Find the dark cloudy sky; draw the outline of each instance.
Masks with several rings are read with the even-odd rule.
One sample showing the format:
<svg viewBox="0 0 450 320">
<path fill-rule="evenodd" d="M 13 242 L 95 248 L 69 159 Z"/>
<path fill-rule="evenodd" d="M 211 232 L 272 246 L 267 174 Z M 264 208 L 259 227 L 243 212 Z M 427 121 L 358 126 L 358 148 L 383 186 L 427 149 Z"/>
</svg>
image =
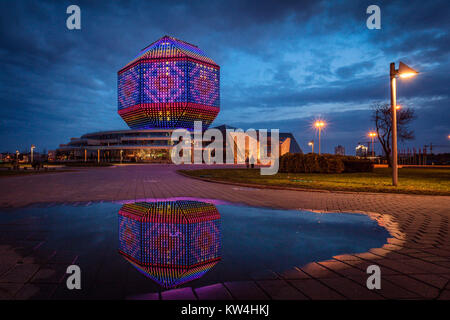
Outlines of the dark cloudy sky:
<svg viewBox="0 0 450 320">
<path fill-rule="evenodd" d="M 137 55 L 142 48 L 166 34 L 197 45 L 221 66 L 221 111 L 214 124 L 225 124 L 245 128 L 277 128 L 294 133 L 303 149 L 308 150 L 307 142 L 315 136 L 310 123 L 317 117 L 323 117 L 329 124 L 323 136 L 324 151 L 332 152 L 335 145 L 342 143 L 351 154 L 359 141 L 367 141 L 367 131 L 374 128 L 370 118 L 371 103 L 389 101 L 389 61 L 403 61 L 421 72 L 418 77 L 398 82 L 398 104 L 416 109 L 418 117 L 413 124 L 417 138 L 407 145 L 419 147 L 431 142 L 441 148 L 436 151 L 450 151 L 449 91 L 450 70 L 449 49 L 449 1 L 356 1 L 244 1 L 79 1 L 32 1 L 0 0 L 0 151 L 24 150 L 34 143 L 38 150 L 56 148 L 59 144 L 88 132 L 113 129 L 127 129 L 126 125 L 117 114 L 117 71 Z M 71 31 L 66 28 L 66 7 L 75 3 L 81 7 L 81 31 Z M 381 7 L 381 30 L 369 30 L 366 26 L 366 7 L 375 3 Z"/>
</svg>

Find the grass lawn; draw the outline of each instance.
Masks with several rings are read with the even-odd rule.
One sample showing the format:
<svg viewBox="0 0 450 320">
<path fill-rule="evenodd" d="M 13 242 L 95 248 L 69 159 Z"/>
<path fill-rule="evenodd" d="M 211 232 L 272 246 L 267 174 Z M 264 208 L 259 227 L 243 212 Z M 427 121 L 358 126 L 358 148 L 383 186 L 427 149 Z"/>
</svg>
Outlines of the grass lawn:
<svg viewBox="0 0 450 320">
<path fill-rule="evenodd" d="M 304 189 L 316 189 L 336 191 L 376 192 L 421 194 L 436 195 L 450 195 L 450 168 L 403 168 L 399 169 L 399 187 L 393 187 L 391 177 L 391 168 L 376 168 L 373 172 L 369 173 L 316 174 L 295 174 L 279 173 L 275 175 L 269 176 L 260 175 L 260 169 L 215 169 L 193 170 L 180 170 L 180 172 L 191 176 L 215 180 L 218 181 L 273 186 L 290 187 Z"/>
</svg>

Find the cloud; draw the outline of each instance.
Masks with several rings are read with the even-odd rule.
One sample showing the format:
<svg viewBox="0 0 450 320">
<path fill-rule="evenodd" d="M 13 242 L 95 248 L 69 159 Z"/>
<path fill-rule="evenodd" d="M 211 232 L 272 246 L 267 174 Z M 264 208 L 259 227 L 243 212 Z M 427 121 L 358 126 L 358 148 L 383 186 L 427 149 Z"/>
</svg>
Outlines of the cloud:
<svg viewBox="0 0 450 320">
<path fill-rule="evenodd" d="M 117 71 L 147 45 L 165 34 L 196 44 L 221 65 L 221 112 L 215 123 L 226 122 L 231 125 L 260 123 L 270 127 L 278 125 L 303 137 L 310 135 L 307 122 L 319 113 L 331 121 L 334 141 L 349 147 L 356 142 L 350 124 L 361 124 L 361 130 L 371 124 L 366 120 L 371 102 L 389 99 L 388 65 L 392 61 L 404 61 L 422 72 L 415 80 L 398 82 L 398 99 L 424 111 L 433 106 L 430 117 L 420 116 L 415 127 L 442 145 L 444 127 L 448 127 L 447 107 L 450 64 L 448 4 L 445 0 L 425 4 L 421 1 L 381 1 L 382 30 L 368 30 L 365 25 L 367 16 L 365 10 L 371 1 L 232 1 L 96 1 L 78 0 L 82 15 L 82 31 L 70 31 L 65 27 L 66 9 L 71 1 L 0 1 L 0 132 L 2 136 L 0 151 L 27 148 L 30 143 L 51 149 L 73 137 L 92 131 L 127 128 L 117 113 Z M 297 125 L 304 122 L 307 128 Z"/>
<path fill-rule="evenodd" d="M 365 61 L 363 62 L 355 63 L 350 65 L 338 68 L 336 71 L 337 76 L 342 79 L 346 79 L 350 78 L 363 71 L 371 70 L 374 66 L 374 62 L 372 61 Z"/>
</svg>

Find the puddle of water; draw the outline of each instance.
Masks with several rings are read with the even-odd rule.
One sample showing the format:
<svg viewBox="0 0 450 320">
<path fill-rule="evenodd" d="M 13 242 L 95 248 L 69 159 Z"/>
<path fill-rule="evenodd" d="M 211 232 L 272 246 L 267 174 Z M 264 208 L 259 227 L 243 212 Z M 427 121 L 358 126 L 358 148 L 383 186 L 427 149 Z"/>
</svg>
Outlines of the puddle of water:
<svg viewBox="0 0 450 320">
<path fill-rule="evenodd" d="M 17 235 L 16 230 L 22 230 L 25 238 L 32 234 L 46 234 L 46 240 L 39 249 L 73 252 L 78 258 L 76 264 L 80 265 L 92 294 L 104 282 L 128 286 L 121 294 L 130 295 L 182 286 L 198 287 L 219 282 L 248 279 L 267 270 L 282 272 L 296 266 L 300 267 L 310 262 L 326 260 L 338 254 L 365 252 L 371 248 L 381 247 L 389 236 L 388 232 L 364 214 L 328 213 L 294 210 L 281 210 L 226 204 L 219 201 L 200 202 L 186 199 L 165 201 L 147 199 L 147 202 L 99 203 L 24 208 L 0 210 L 0 225 L 3 235 L 0 239 L 0 244 L 15 244 L 8 235 Z"/>
</svg>

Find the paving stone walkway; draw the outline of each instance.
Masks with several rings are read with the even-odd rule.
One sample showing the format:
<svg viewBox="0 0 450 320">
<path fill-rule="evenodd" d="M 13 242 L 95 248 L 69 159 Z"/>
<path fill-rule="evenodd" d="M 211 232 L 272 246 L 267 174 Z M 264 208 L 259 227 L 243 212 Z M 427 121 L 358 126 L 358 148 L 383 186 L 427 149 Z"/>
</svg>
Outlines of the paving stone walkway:
<svg viewBox="0 0 450 320">
<path fill-rule="evenodd" d="M 138 299 L 326 299 L 450 299 L 450 197 L 410 195 L 318 192 L 246 188 L 191 179 L 177 174 L 176 169 L 197 168 L 201 166 L 184 167 L 171 165 L 130 165 L 113 167 L 81 169 L 76 172 L 52 173 L 41 175 L 0 178 L 0 207 L 18 207 L 39 203 L 65 203 L 95 201 L 139 200 L 149 198 L 191 197 L 223 200 L 255 206 L 346 212 L 364 212 L 388 229 L 392 236 L 382 248 L 375 248 L 366 253 L 335 256 L 331 260 L 314 262 L 304 266 L 298 266 L 283 273 L 265 272 L 248 281 L 219 283 L 195 289 L 188 287 L 131 297 Z M 78 257 L 69 252 L 45 251 L 45 235 L 37 233 L 21 238 L 21 233 L 17 232 L 16 248 L 0 243 L 0 299 L 53 298 L 64 277 L 64 265 L 75 262 Z M 368 290 L 366 286 L 367 267 L 374 264 L 381 267 L 382 290 Z M 23 227 L 26 232 L 26 223 Z"/>
</svg>

